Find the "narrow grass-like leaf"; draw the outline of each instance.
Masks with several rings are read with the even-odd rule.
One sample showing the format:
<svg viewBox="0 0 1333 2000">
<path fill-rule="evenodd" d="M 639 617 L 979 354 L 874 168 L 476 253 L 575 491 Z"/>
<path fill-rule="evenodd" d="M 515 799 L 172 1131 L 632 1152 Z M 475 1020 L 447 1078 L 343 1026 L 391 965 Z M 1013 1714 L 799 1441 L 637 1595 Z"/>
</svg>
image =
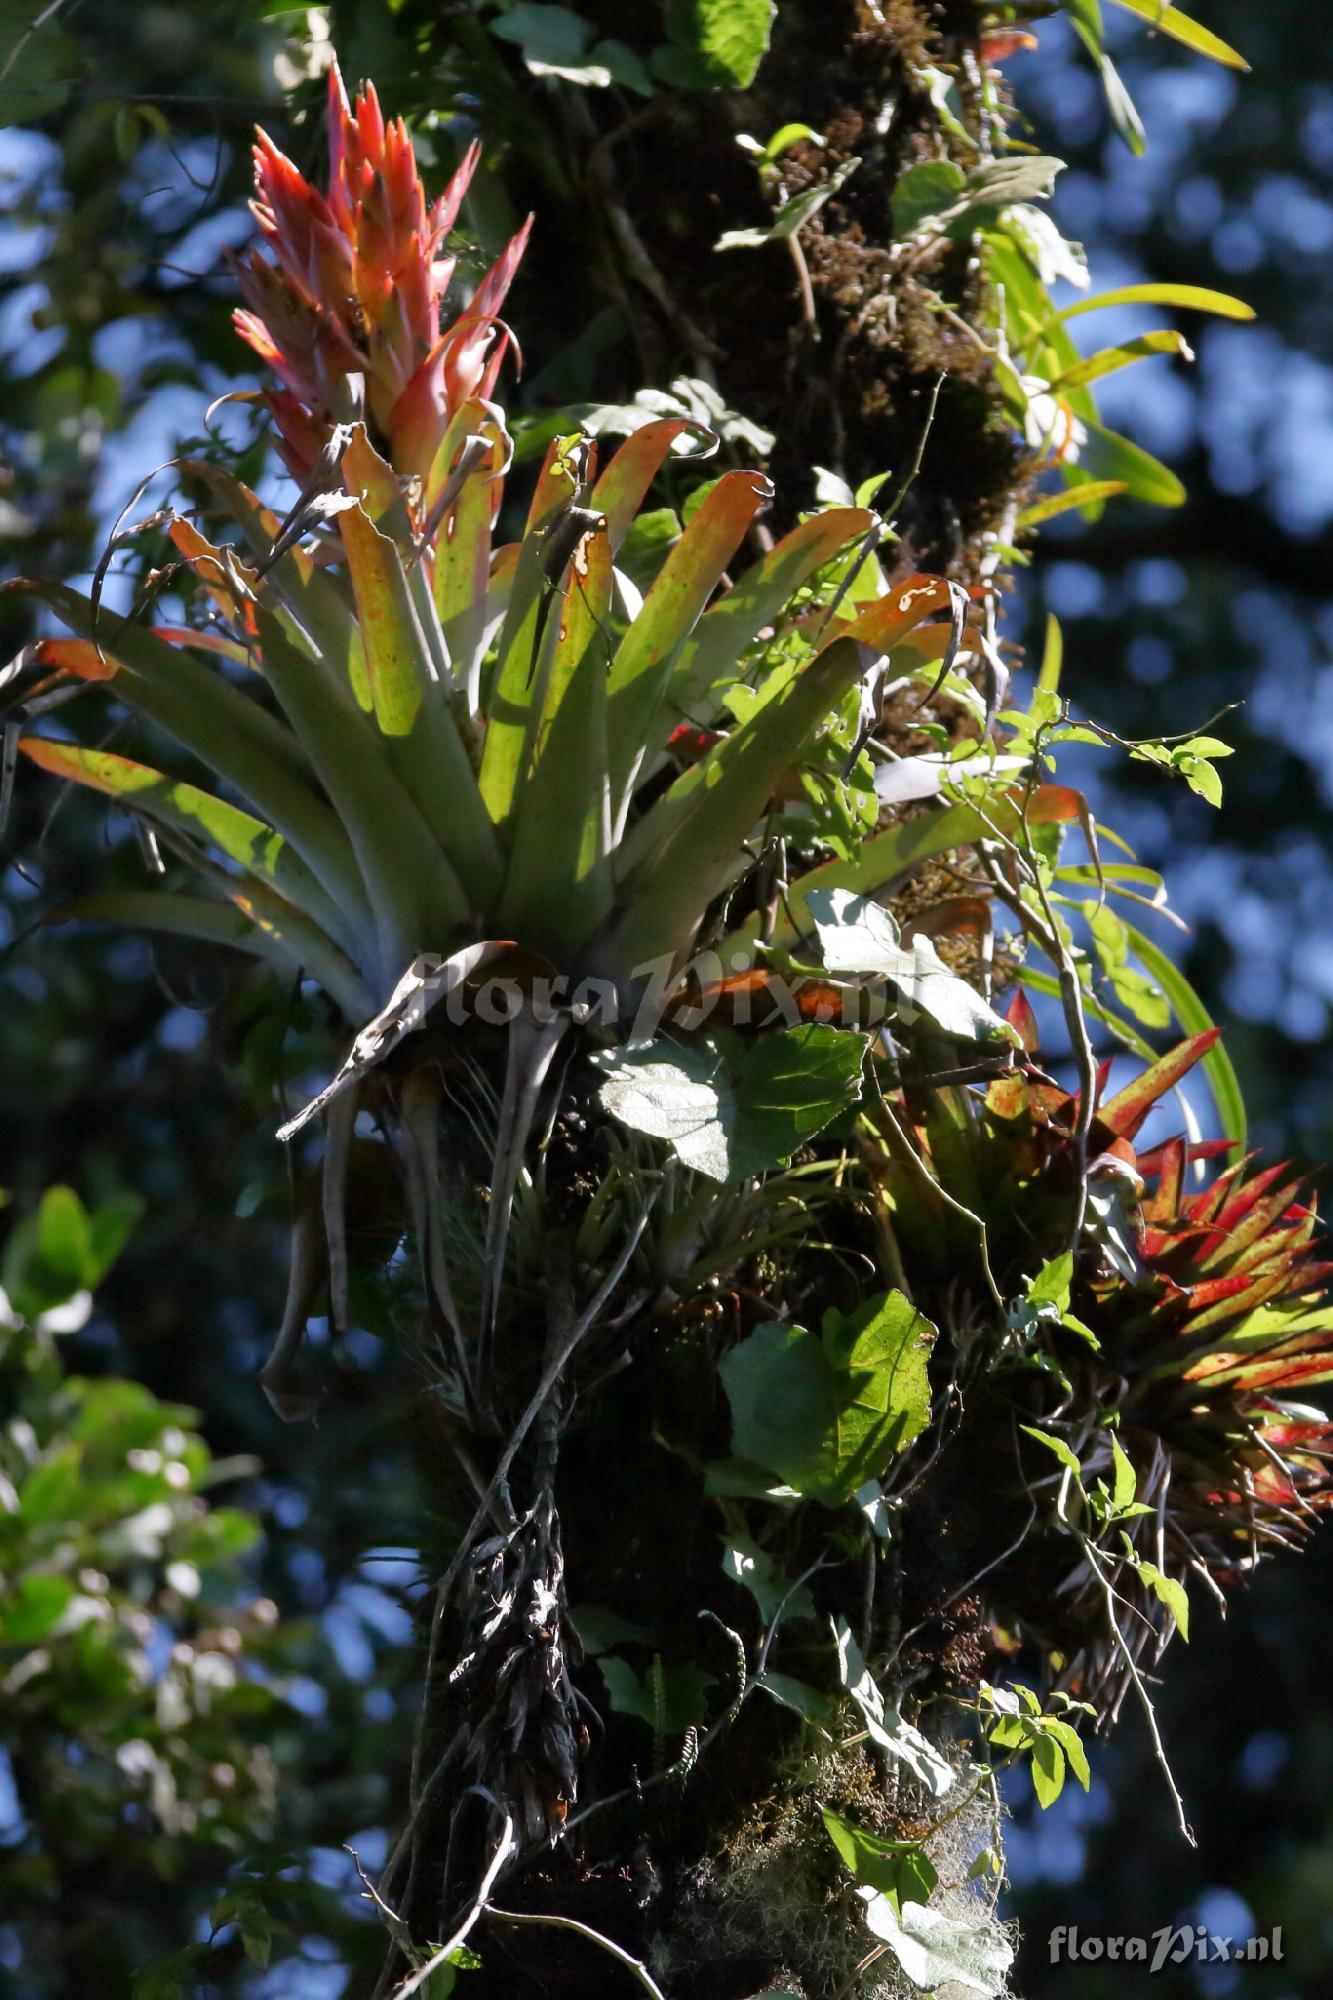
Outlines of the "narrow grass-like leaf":
<svg viewBox="0 0 1333 2000">
<path fill-rule="evenodd" d="M 1182 354 L 1188 359 L 1192 359 L 1192 352 L 1183 336 L 1176 329 L 1159 329 L 1086 357 L 1065 372 L 1050 385 L 1050 394 L 1063 397 L 1074 389 L 1086 386 L 1139 361 L 1161 354 Z"/>
<path fill-rule="evenodd" d="M 1077 464 L 1067 460 L 1060 467 L 1068 485 L 1080 494 L 1091 483 L 1104 484 L 1109 480 L 1122 482 L 1128 497 L 1161 506 L 1179 506 L 1186 498 L 1186 489 L 1175 473 L 1139 445 L 1093 421 L 1087 421 L 1087 438 L 1081 447 Z"/>
<path fill-rule="evenodd" d="M 1033 503 L 1018 515 L 1016 525 L 1020 528 L 1036 527 L 1073 509 L 1098 505 L 1126 491 L 1126 481 L 1118 479 L 1092 481 L 1045 496 Z"/>
</svg>

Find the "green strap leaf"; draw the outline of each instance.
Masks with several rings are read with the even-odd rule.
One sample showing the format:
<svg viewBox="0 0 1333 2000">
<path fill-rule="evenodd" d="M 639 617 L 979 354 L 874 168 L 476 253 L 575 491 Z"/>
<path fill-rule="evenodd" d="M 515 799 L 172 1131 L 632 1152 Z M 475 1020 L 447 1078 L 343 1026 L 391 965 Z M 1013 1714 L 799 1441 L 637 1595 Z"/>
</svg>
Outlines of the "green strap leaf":
<svg viewBox="0 0 1333 2000">
<path fill-rule="evenodd" d="M 481 909 L 499 892 L 502 865 L 499 843 L 482 799 L 473 767 L 441 685 L 396 542 L 376 526 L 363 505 L 353 505 L 337 517 L 353 588 L 375 718 L 393 768 L 454 874 L 464 911 Z"/>
<path fill-rule="evenodd" d="M 592 488 L 591 507 L 605 517 L 612 553 L 618 552 L 653 481 L 678 438 L 690 432 L 710 443 L 710 449 L 715 448 L 716 440 L 703 424 L 691 418 L 666 418 L 643 424 L 621 444 Z M 709 455 L 706 451 L 690 457 Z"/>
<path fill-rule="evenodd" d="M 1095 507 L 1127 490 L 1126 481 L 1117 479 L 1086 482 L 1046 496 L 1030 505 L 1017 516 L 1018 528 L 1032 528 L 1073 509 Z"/>
<path fill-rule="evenodd" d="M 511 858 L 496 927 L 556 956 L 578 946 L 608 914 L 613 894 L 605 678 L 612 643 L 609 624 L 613 586 L 612 548 L 606 531 L 587 536 L 572 559 L 560 605 L 552 614 L 558 624 L 540 715 L 530 719 L 526 777 L 515 810 Z"/>
<path fill-rule="evenodd" d="M 694 626 L 755 517 L 773 493 L 768 481 L 759 473 L 740 471 L 722 475 L 662 565 L 639 613 L 617 649 L 610 672 L 608 724 L 612 758 L 615 825 L 621 823 L 636 776 L 643 763 L 657 711 L 673 670 L 678 648 Z"/>
<path fill-rule="evenodd" d="M 165 643 L 131 622 L 100 618 L 88 599 L 62 585 L 26 583 L 7 585 L 47 604 L 70 630 L 89 640 L 101 640 L 117 670 L 117 693 L 131 706 L 157 724 L 213 772 L 244 795 L 262 818 L 288 839 L 350 922 L 372 934 L 370 905 L 349 837 L 337 817 L 297 772 L 310 769 L 305 746 L 287 727 L 182 649 Z M 303 659 L 284 638 L 283 642 L 298 660 Z"/>
<path fill-rule="evenodd" d="M 273 562 L 270 555 L 281 526 L 277 516 L 237 477 L 220 464 L 191 459 L 182 461 L 179 470 L 198 479 L 220 500 L 241 533 L 247 546 L 267 567 L 264 575 L 293 623 L 293 636 L 303 641 L 329 679 L 331 688 L 345 690 L 351 678 L 356 629 L 344 597 L 335 581 L 298 547 L 291 547 Z"/>
<path fill-rule="evenodd" d="M 1168 997 L 1182 1029 L 1191 1037 L 1211 1031 L 1215 1024 L 1199 996 L 1180 970 L 1161 949 L 1134 926 L 1125 925 L 1135 956 Z M 1248 1127 L 1246 1111 L 1237 1073 L 1221 1039 L 1212 1043 L 1203 1060 L 1203 1070 L 1209 1082 L 1223 1134 L 1234 1142 L 1230 1160 L 1239 1160 L 1246 1150 Z"/>
<path fill-rule="evenodd" d="M 309 751 L 323 785 L 350 838 L 370 897 L 379 949 L 378 986 L 390 991 L 405 966 L 423 949 L 444 947 L 469 917 L 469 899 L 411 795 L 391 766 L 383 746 L 351 708 L 327 699 L 306 658 L 289 641 L 269 613 L 259 611 L 259 627 L 266 672 L 283 707 Z"/>
<path fill-rule="evenodd" d="M 1198 23 L 1165 0 L 1111 0 L 1116 4 L 1146 21 L 1152 26 L 1194 51 L 1228 67 L 1248 72 L 1250 65 L 1237 51 L 1216 34 Z"/>
<path fill-rule="evenodd" d="M 1087 299 L 1077 300 L 1054 315 L 1042 331 L 1063 325 L 1070 320 L 1092 311 L 1136 304 L 1157 304 L 1198 311 L 1235 320 L 1248 321 L 1255 319 L 1254 308 L 1235 297 L 1212 289 L 1169 282 L 1148 282 L 1119 288 Z"/>
<path fill-rule="evenodd" d="M 793 881 L 778 913 L 772 943 L 782 948 L 813 932 L 815 922 L 805 900 L 815 890 L 846 889 L 865 896 L 877 893 L 921 864 L 955 848 L 964 848 L 993 836 L 997 827 L 1010 833 L 1017 824 L 1017 812 L 1004 801 L 995 801 L 985 815 L 967 805 L 942 805 L 871 837 L 853 860 L 826 861 Z M 759 917 L 753 917 L 716 947 L 724 963 L 740 971 L 748 951 L 753 958 L 758 956 Z"/>
<path fill-rule="evenodd" d="M 621 888 L 623 913 L 612 948 L 618 972 L 631 975 L 635 967 L 686 950 L 708 905 L 734 875 L 745 843 L 793 759 L 841 698 L 874 665 L 876 653 L 852 639 L 844 637 L 813 658 L 784 688 L 674 783 L 641 824 L 640 856 Z"/>
<path fill-rule="evenodd" d="M 1077 462 L 1066 459 L 1060 467 L 1068 485 L 1078 493 L 1092 483 L 1104 484 L 1109 480 L 1121 483 L 1128 497 L 1153 505 L 1178 506 L 1184 503 L 1187 490 L 1174 472 L 1140 446 L 1093 421 L 1086 422 L 1088 435 L 1080 450 Z"/>
<path fill-rule="evenodd" d="M 280 908 L 266 906 L 261 920 L 254 907 L 154 889 L 150 890 L 94 893 L 62 904 L 48 913 L 47 922 L 103 922 L 138 931 L 157 931 L 241 950 L 270 964 L 290 979 L 299 969 L 318 981 L 350 1021 L 362 1019 L 373 1005 L 371 991 L 347 959 L 312 926 L 298 937 L 290 924 L 284 926 Z M 276 895 L 268 901 L 277 907 Z"/>
<path fill-rule="evenodd" d="M 493 823 L 503 828 L 512 816 L 525 773 L 525 755 L 534 702 L 539 703 L 542 660 L 559 627 L 552 617 L 554 596 L 568 585 L 569 559 L 561 563 L 561 531 L 578 499 L 577 475 L 567 439 L 555 439 L 549 449 L 529 511 L 528 522 L 518 552 L 498 643 L 487 708 L 487 728 L 480 775 L 480 791 Z"/>
<path fill-rule="evenodd" d="M 1066 371 L 1051 384 L 1051 393 L 1058 396 L 1088 385 L 1140 360 L 1160 354 L 1181 354 L 1192 360 L 1192 352 L 1183 336 L 1176 329 L 1157 329 L 1113 348 L 1104 349 L 1082 360 Z"/>
<path fill-rule="evenodd" d="M 51 774 L 92 789 L 193 839 L 208 843 L 249 873 L 265 880 L 327 930 L 337 935 L 345 926 L 344 914 L 329 900 L 305 863 L 273 827 L 206 791 L 123 756 L 53 739 L 28 737 L 18 747 L 33 763 Z"/>
<path fill-rule="evenodd" d="M 761 629 L 776 619 L 806 581 L 872 527 L 876 517 L 866 508 L 834 508 L 814 516 L 788 533 L 702 616 L 680 651 L 668 692 L 668 728 L 683 716 L 706 722 L 717 709 L 708 694 L 720 682 L 737 674 L 743 653 Z"/>
</svg>

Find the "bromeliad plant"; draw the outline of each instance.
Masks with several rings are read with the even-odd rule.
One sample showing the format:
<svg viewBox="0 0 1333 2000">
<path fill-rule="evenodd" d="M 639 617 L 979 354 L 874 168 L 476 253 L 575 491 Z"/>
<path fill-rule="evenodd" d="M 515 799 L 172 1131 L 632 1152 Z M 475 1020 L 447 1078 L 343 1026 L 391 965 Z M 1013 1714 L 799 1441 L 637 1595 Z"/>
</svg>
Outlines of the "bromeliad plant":
<svg viewBox="0 0 1333 2000">
<path fill-rule="evenodd" d="M 312 1313 L 347 1326 L 359 1268 L 416 1250 L 412 1364 L 459 1532 L 440 1575 L 404 1830 L 377 1890 L 409 1993 L 475 1935 L 503 1993 L 535 1963 L 503 1945 L 506 1923 L 579 1927 L 654 1984 L 632 1941 L 682 1990 L 852 1990 L 868 1961 L 858 1911 L 907 1972 L 924 1960 L 995 1993 L 1011 1954 L 985 1917 L 927 1907 L 945 1875 L 960 1767 L 998 1747 L 1079 1770 L 1075 1695 L 1115 1702 L 1186 1612 L 1185 1585 L 1238 1573 L 1323 1500 L 1324 1421 L 1283 1396 L 1333 1372 L 1312 1213 L 1282 1177 L 1235 1165 L 1204 1190 L 1184 1179 L 1209 1147 L 1133 1148 L 1148 1111 L 1200 1060 L 1229 1108 L 1235 1084 L 1209 1029 L 1108 1099 L 1090 1047 L 1089 1020 L 1143 1051 L 1139 1026 L 1199 1028 L 1197 1003 L 1153 946 L 1107 908 L 1108 893 L 1156 906 L 1160 884 L 1136 863 L 1102 864 L 1087 803 L 1047 769 L 1060 742 L 1107 738 L 1070 722 L 1049 655 L 1030 711 L 1005 710 L 995 595 L 890 566 L 891 526 L 853 496 L 770 536 L 765 477 L 735 468 L 694 489 L 669 546 L 643 524 L 649 489 L 717 442 L 688 414 L 646 420 L 608 459 L 580 432 L 556 438 L 520 511 L 498 373 L 512 342 L 498 316 L 526 239 L 521 231 L 451 320 L 448 247 L 476 154 L 428 207 L 406 135 L 366 93 L 351 107 L 334 72 L 329 93 L 330 190 L 320 196 L 265 138 L 256 151 L 261 249 L 244 268 L 240 331 L 281 378 L 266 398 L 299 494 L 283 518 L 216 461 L 176 467 L 203 510 L 162 514 L 171 555 L 128 617 L 61 585 L 22 585 L 69 630 L 29 651 L 28 717 L 99 694 L 118 714 L 117 746 L 94 749 L 51 726 L 17 743 L 32 764 L 109 798 L 148 826 L 188 885 L 87 895 L 57 915 L 154 927 L 234 948 L 325 993 L 345 1054 L 282 1136 L 325 1135 L 296 1212 L 289 1306 L 263 1384 L 283 1415 L 313 1408 L 298 1349 Z M 994 1012 L 995 988 L 1016 975 L 1061 1003 L 1080 1079 L 1072 1092 L 1042 1071 L 1028 1002 Z M 1053 1714 L 981 1680 L 1003 1654 L 999 1617 L 1057 1685 Z M 1215 738 L 1125 746 L 1215 795 Z M 543 1975 L 586 1990 L 586 1968 L 541 1952 Z M 144 615 L 168 588 L 186 608 L 171 624 Z M 798 1837 L 826 1799 L 816 1861 Z M 1074 825 L 1090 839 L 1086 865 L 1061 853 Z M 972 1717 L 964 1747 L 938 1715 Z"/>
<path fill-rule="evenodd" d="M 646 423 L 600 468 L 594 441 L 571 435 L 551 446 L 515 538 L 504 539 L 511 442 L 490 390 L 504 339 L 495 318 L 521 238 L 444 332 L 436 324 L 447 275 L 434 260 L 473 162 L 427 212 L 401 127 L 385 127 L 369 93 L 351 111 L 334 76 L 330 99 L 331 193 L 319 198 L 266 140 L 257 151 L 260 226 L 278 258 L 248 266 L 242 332 L 280 368 L 271 408 L 302 492 L 283 521 L 223 466 L 200 460 L 177 469 L 206 495 L 208 531 L 179 512 L 165 517 L 175 559 L 156 579 L 185 599 L 187 623 L 150 625 L 61 586 L 25 585 L 74 635 L 37 642 L 29 709 L 100 691 L 144 730 L 143 748 L 90 749 L 60 733 L 23 736 L 25 757 L 145 820 L 194 886 L 84 896 L 64 917 L 145 924 L 238 948 L 321 987 L 356 1038 L 333 1082 L 284 1132 L 293 1137 L 317 1109 L 327 1124 L 322 1167 L 296 1225 L 289 1309 L 264 1384 L 285 1415 L 312 1406 L 294 1371 L 302 1329 L 326 1290 L 334 1326 L 345 1326 L 357 1243 L 347 1228 L 347 1193 L 401 1175 L 421 1263 L 431 1383 L 475 1516 L 441 1585 L 459 1662 L 442 1710 L 433 1683 L 411 1825 L 387 1882 L 428 1930 L 453 1908 L 432 1802 L 445 1782 L 482 1786 L 508 1853 L 555 1835 L 575 1798 L 587 1735 L 570 1675 L 555 1473 L 564 1408 L 663 1300 L 809 1233 L 816 1205 L 755 1184 L 855 1100 L 866 1039 L 814 1019 L 774 1032 L 766 1055 L 675 1030 L 706 1068 L 692 1105 L 634 1115 L 635 1056 L 615 1057 L 633 1025 L 699 998 L 696 955 L 751 912 L 721 975 L 741 982 L 793 889 L 779 864 L 792 831 L 819 858 L 809 890 L 876 890 L 906 865 L 901 840 L 865 832 L 846 802 L 885 688 L 927 691 L 950 680 L 969 606 L 958 588 L 928 576 L 889 581 L 872 552 L 882 526 L 867 508 L 831 508 L 803 522 L 729 577 L 771 491 L 757 472 L 725 471 L 706 492 L 643 595 L 616 564 L 647 490 L 676 446 L 712 442 L 686 417 Z M 577 1146 L 559 1087 L 563 1064 L 602 1044 L 627 1130 L 599 1135 L 563 1186 L 551 1163 Z M 697 1132 L 735 1083 L 745 1116 L 726 1108 L 702 1174 L 666 1173 L 646 1131 Z M 935 962 L 928 1007 L 965 995 L 964 1038 L 1005 1031 L 968 987 Z M 957 844 L 951 821 L 913 844 L 917 855 Z M 176 771 L 157 762 L 162 737 L 175 743 Z"/>
</svg>

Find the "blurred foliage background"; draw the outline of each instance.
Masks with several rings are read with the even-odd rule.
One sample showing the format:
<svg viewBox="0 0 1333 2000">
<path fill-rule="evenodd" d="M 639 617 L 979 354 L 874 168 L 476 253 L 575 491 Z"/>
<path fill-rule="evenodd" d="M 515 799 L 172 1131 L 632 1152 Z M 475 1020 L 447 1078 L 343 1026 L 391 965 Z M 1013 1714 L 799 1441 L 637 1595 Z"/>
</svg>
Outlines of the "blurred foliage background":
<svg viewBox="0 0 1333 2000">
<path fill-rule="evenodd" d="M 73 1818 L 36 1822 L 22 1807 L 22 1690 L 9 1687 L 0 1771 L 0 1992 L 33 2000 L 84 1992 L 158 1994 L 341 1995 L 374 1947 L 348 1844 L 373 1872 L 405 1738 L 418 1562 L 416 1481 L 377 1335 L 348 1338 L 318 1426 L 280 1427 L 253 1380 L 280 1315 L 286 1192 L 274 1139 L 280 1064 L 268 994 L 190 948 L 93 935 L 32 934 L 33 917 L 108 865 L 137 881 L 141 857 L 125 826 L 83 802 L 20 786 L 4 835 L 0 1176 L 14 1217 L 37 1217 L 44 1189 L 75 1186 L 86 1223 L 132 1193 L 143 1209 L 106 1275 L 68 1259 L 43 1275 L 29 1233 L 11 1237 L 5 1402 L 35 1440 L 25 1464 L 98 1449 L 99 1425 L 139 1425 L 142 1452 L 224 1476 L 223 1499 L 257 1517 L 263 1539 L 247 1551 L 242 1516 L 221 1569 L 202 1561 L 184 1522 L 122 1556 L 150 1570 L 144 1654 L 232 1657 L 209 1633 L 241 1633 L 269 1707 L 262 1718 L 214 1711 L 207 1758 L 241 1773 L 224 1809 L 163 1842 L 144 1823 L 121 1828 L 114 1871 L 96 1795 L 106 1767 L 172 1774 L 171 1727 L 127 1711 L 91 1742 L 99 1697 L 73 1675 L 65 1720 L 90 1782 Z M 1236 745 L 1220 819 L 1182 787 L 1122 796 L 1114 813 L 1192 926 L 1182 961 L 1227 1030 L 1263 1148 L 1314 1161 L 1333 1157 L 1333 597 L 1333 74 L 1297 0 L 1209 0 L 1204 18 L 1250 59 L 1250 77 L 1200 64 L 1171 43 L 1127 31 L 1116 57 L 1146 119 L 1148 152 L 1135 159 L 1109 129 L 1099 83 L 1059 18 L 1008 72 L 1038 144 L 1070 162 L 1054 197 L 1061 228 L 1085 242 L 1098 288 L 1145 278 L 1218 286 L 1255 304 L 1255 325 L 1209 324 L 1193 364 L 1133 371 L 1104 385 L 1104 414 L 1180 471 L 1190 499 L 1176 512 L 1115 505 L 1089 530 L 1072 514 L 1051 525 L 1020 590 L 1009 636 L 1031 638 L 1049 608 L 1065 625 L 1066 688 L 1077 705 L 1128 735 L 1199 726 L 1233 703 L 1224 732 Z M 3 569 L 84 578 L 143 475 L 202 432 L 205 406 L 253 380 L 229 324 L 233 290 L 222 253 L 248 239 L 249 127 L 260 118 L 303 165 L 316 158 L 308 49 L 332 37 L 349 75 L 374 74 L 388 107 L 425 121 L 468 100 L 492 146 L 467 227 L 492 246 L 529 201 L 576 202 L 548 140 L 568 108 L 488 33 L 482 0 L 350 0 L 326 8 L 187 0 L 127 9 L 0 3 L 0 508 Z M 1182 1845 L 1135 1717 L 1094 1758 L 1099 1783 L 1035 1821 L 1021 1802 L 1011 1841 L 1012 1907 L 1026 1928 L 1017 1985 L 1034 2000 L 1072 1989 L 1045 1949 L 1051 1925 L 1129 1936 L 1188 1921 L 1231 1936 L 1283 1925 L 1281 1965 L 1180 1965 L 1155 1977 L 1152 1993 L 1318 2000 L 1333 1962 L 1333 1730 L 1326 1656 L 1333 1547 L 1324 1536 L 1301 1563 L 1275 1563 L 1219 1622 L 1201 1609 L 1193 1652 L 1173 1652 L 1161 1718 L 1200 1844 Z M 528 260 L 511 300 L 528 352 L 522 409 L 641 385 L 629 331 L 571 283 L 557 315 L 542 310 L 555 247 Z M 71 1593 L 123 1616 L 112 1528 L 158 1502 L 146 1492 L 102 1495 L 70 1560 Z M 1079 1966 L 1080 2000 L 1128 1990 L 1116 1967 Z M 275 1906 L 300 1937 L 299 1957 L 266 1967 Z M 248 440 L 249 410 L 229 404 L 210 421 Z M 29 636 L 4 607 L 6 658 Z M 441 125 L 440 169 L 456 149 Z"/>
</svg>

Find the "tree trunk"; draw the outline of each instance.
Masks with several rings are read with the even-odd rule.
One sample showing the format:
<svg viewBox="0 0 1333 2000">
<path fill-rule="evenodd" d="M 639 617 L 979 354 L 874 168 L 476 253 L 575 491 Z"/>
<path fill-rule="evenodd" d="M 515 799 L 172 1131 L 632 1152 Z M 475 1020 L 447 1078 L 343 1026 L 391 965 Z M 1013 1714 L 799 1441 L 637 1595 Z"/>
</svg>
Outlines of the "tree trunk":
<svg viewBox="0 0 1333 2000">
<path fill-rule="evenodd" d="M 897 1521 L 890 1545 L 806 1509 L 777 1568 L 815 1614 L 778 1634 L 722 1561 L 725 1547 L 747 1543 L 745 1502 L 711 1497 L 703 1468 L 727 1457 L 728 1419 L 716 1366 L 721 1354 L 764 1320 L 817 1322 L 829 1305 L 851 1311 L 876 1284 L 884 1247 L 867 1216 L 843 1215 L 827 1249 L 796 1242 L 769 1256 L 721 1233 L 718 1276 L 702 1291 L 655 1297 L 552 1393 L 512 1469 L 516 1534 L 479 1533 L 462 1568 L 451 1546 L 409 1833 L 381 1889 L 421 1939 L 438 1943 L 459 1924 L 505 1830 L 493 1800 L 524 1801 L 529 1858 L 501 1872 L 493 1904 L 544 1923 L 486 1917 L 470 1935 L 483 1961 L 465 1982 L 475 2000 L 633 1991 L 634 1975 L 607 1953 L 607 1940 L 647 1966 L 670 2000 L 742 2000 L 780 1988 L 811 2000 L 899 1991 L 890 1956 L 857 1977 L 872 1942 L 850 1911 L 819 1809 L 841 1811 L 884 1839 L 917 1840 L 937 1816 L 925 1791 L 869 1741 L 853 1704 L 831 1702 L 816 1729 L 756 1683 L 769 1670 L 784 1690 L 820 1678 L 831 1618 L 847 1622 L 864 1656 L 895 1661 L 889 1699 L 933 1697 L 932 1732 L 949 1751 L 948 1691 L 976 1685 L 989 1645 L 978 1599 L 965 1588 L 977 1551 L 951 1544 L 934 1495 Z M 547 99 L 548 142 L 511 176 L 516 204 L 540 210 L 524 279 L 529 379 L 578 339 L 597 305 L 615 308 L 629 337 L 597 355 L 590 393 L 613 402 L 684 372 L 713 385 L 731 409 L 773 431 L 774 535 L 811 502 L 818 465 L 856 485 L 878 474 L 902 497 L 900 571 L 928 568 L 970 585 L 995 572 L 994 541 L 1010 539 L 1025 468 L 972 316 L 977 290 L 968 250 L 946 242 L 904 259 L 888 216 L 896 177 L 917 158 L 989 151 L 970 9 L 906 0 L 787 0 L 753 90 L 720 94 L 663 91 L 635 110 L 603 93 L 554 89 Z M 722 230 L 772 220 L 741 133 L 766 136 L 799 119 L 826 142 L 796 141 L 782 163 L 792 194 L 858 160 L 849 180 L 792 243 L 714 253 Z M 555 1119 L 545 1177 L 575 1219 L 606 1164 L 605 1120 L 576 1061 Z M 929 1846 L 942 1883 L 960 1884 L 980 1850 L 998 1847 L 998 1815 L 985 1797 L 953 1815 Z M 529 1345 L 520 1409 L 572 1310 L 569 1223 L 547 1217 L 546 1341 Z M 954 65 L 964 80 L 976 149 L 952 141 L 912 72 L 925 59 Z M 987 1897 L 954 1887 L 944 1907 L 985 1920 Z M 617 6 L 593 0 L 582 11 L 614 34 Z M 451 1512 L 467 1518 L 475 1495 L 453 1488 Z"/>
</svg>

